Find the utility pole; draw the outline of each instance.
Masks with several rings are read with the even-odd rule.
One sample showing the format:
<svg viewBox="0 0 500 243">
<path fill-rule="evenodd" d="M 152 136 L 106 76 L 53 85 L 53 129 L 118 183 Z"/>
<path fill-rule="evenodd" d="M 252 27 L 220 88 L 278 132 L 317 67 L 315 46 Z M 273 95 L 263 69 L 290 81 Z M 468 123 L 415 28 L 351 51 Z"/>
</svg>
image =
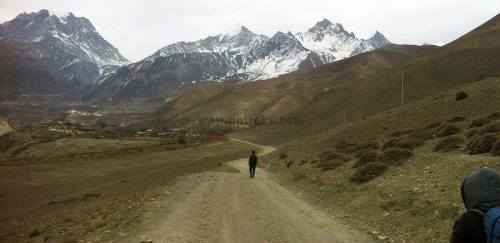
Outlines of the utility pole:
<svg viewBox="0 0 500 243">
<path fill-rule="evenodd" d="M 404 105 L 404 71 L 402 71 L 401 76 L 401 105 Z"/>
</svg>

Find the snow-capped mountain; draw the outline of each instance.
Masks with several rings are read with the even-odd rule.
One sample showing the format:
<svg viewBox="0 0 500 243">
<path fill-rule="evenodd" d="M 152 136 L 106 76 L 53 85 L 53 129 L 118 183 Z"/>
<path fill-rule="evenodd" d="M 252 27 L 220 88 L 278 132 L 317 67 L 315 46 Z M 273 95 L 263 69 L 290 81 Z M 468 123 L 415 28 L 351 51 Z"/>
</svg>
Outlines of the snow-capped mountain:
<svg viewBox="0 0 500 243">
<path fill-rule="evenodd" d="M 279 32 L 271 37 L 255 34 L 244 26 L 240 26 L 230 31 L 192 42 L 180 42 L 169 45 L 162 48 L 143 60 L 123 67 L 110 75 L 102 78 L 87 88 L 83 100 L 114 100 L 145 93 L 149 96 L 161 93 L 158 87 L 181 85 L 201 81 L 240 82 L 273 78 L 280 75 L 296 71 L 304 70 L 376 49 L 390 43 L 383 35 L 377 32 L 371 39 L 357 39 L 354 34 L 346 31 L 340 23 L 335 24 L 325 19 L 305 32 L 296 34 Z"/>
<path fill-rule="evenodd" d="M 105 73 L 116 70 L 119 67 L 130 62 L 120 54 L 118 50 L 114 47 L 101 36 L 89 20 L 83 17 L 77 17 L 71 13 L 56 13 L 46 10 L 42 10 L 36 13 L 22 13 L 12 20 L 4 23 L 0 27 L 0 37 L 7 40 L 24 46 L 26 55 L 38 58 L 44 62 L 49 63 L 61 71 L 70 82 L 78 84 L 82 86 L 95 80 L 99 76 Z"/>
<path fill-rule="evenodd" d="M 324 19 L 304 33 L 299 33 L 295 35 L 296 37 L 304 47 L 312 51 L 316 52 L 324 63 L 328 63 L 379 48 L 390 43 L 385 37 L 378 32 L 371 38 L 367 40 L 361 39 L 357 39 L 354 33 L 346 31 L 340 23 L 333 23 L 326 19 Z"/>
</svg>

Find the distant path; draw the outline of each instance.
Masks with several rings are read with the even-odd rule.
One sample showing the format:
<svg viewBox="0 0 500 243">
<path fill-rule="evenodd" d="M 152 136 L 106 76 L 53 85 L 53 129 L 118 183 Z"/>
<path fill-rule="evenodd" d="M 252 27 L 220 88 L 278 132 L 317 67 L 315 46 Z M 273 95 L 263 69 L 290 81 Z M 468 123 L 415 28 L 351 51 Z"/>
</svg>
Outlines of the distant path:
<svg viewBox="0 0 500 243">
<path fill-rule="evenodd" d="M 271 174 L 262 169 L 257 169 L 255 180 L 248 177 L 247 157 L 236 160 L 226 162 L 227 165 L 238 169 L 241 173 L 215 172 L 205 172 L 192 175 L 177 183 L 177 188 L 189 188 L 188 191 L 178 194 L 167 208 L 151 213 L 154 219 L 144 225 L 142 230 L 133 235 L 125 242 L 137 242 L 145 235 L 151 238 L 154 242 L 372 242 L 367 236 L 359 232 L 348 229 L 335 220 L 328 213 L 320 211 L 296 194 L 290 191 L 270 178 Z M 259 145 L 236 139 L 231 140 L 259 147 L 259 156 L 276 151 L 273 147 Z"/>
</svg>

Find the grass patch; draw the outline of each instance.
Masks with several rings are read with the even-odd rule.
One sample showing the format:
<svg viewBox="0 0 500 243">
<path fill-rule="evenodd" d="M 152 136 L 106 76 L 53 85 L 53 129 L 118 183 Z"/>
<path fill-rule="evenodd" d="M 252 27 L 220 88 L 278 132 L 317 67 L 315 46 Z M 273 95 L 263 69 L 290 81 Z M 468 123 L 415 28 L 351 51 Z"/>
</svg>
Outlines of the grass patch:
<svg viewBox="0 0 500 243">
<path fill-rule="evenodd" d="M 447 152 L 457 149 L 459 149 L 461 146 L 465 141 L 463 137 L 459 136 L 450 136 L 439 140 L 436 145 L 434 149 L 434 151 L 438 151 Z"/>
<path fill-rule="evenodd" d="M 388 168 L 386 164 L 378 162 L 371 162 L 362 166 L 351 176 L 350 180 L 353 182 L 361 183 L 369 181 L 375 178 L 384 173 L 387 169 Z"/>
</svg>

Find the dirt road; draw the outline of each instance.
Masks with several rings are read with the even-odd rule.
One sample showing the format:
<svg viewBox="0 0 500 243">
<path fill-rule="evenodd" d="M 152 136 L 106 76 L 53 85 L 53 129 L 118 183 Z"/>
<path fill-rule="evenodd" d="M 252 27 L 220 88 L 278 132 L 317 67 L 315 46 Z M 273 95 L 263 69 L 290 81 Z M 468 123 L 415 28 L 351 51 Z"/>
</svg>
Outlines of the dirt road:
<svg viewBox="0 0 500 243">
<path fill-rule="evenodd" d="M 262 169 L 257 169 L 255 180 L 248 177 L 247 158 L 227 162 L 226 165 L 233 168 L 222 172 L 205 172 L 189 175 L 178 181 L 175 187 L 171 188 L 174 192 L 166 190 L 167 197 L 151 204 L 147 219 L 136 233 L 132 234 L 125 242 L 137 242 L 146 238 L 150 239 L 154 242 L 371 242 L 370 238 L 357 231 L 348 229 L 337 221 L 329 214 L 318 209 L 309 203 L 300 196 L 282 186 L 271 178 L 271 174 Z M 272 152 L 275 148 L 257 145 L 242 141 L 237 141 L 259 147 L 259 155 Z M 170 200 L 163 203 L 161 200 Z"/>
</svg>

